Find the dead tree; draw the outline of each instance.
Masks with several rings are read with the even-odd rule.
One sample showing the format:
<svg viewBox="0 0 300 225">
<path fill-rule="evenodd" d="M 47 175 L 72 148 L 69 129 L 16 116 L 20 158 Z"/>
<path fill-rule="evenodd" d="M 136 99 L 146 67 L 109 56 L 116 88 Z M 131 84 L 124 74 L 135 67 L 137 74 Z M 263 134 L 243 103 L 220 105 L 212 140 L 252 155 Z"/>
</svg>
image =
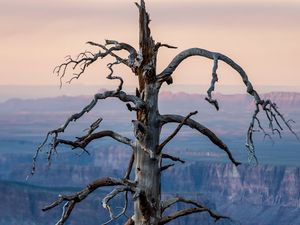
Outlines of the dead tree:
<svg viewBox="0 0 300 225">
<path fill-rule="evenodd" d="M 165 83 L 169 85 L 172 84 L 172 75 L 181 62 L 190 57 L 197 56 L 208 58 L 213 61 L 211 83 L 207 91 L 206 101 L 211 104 L 218 110 L 219 106 L 218 101 L 211 96 L 215 88 L 215 84 L 218 80 L 217 70 L 219 61 L 222 61 L 234 69 L 241 78 L 249 93 L 254 99 L 256 108 L 252 116 L 246 137 L 246 146 L 249 151 L 250 159 L 256 161 L 254 145 L 252 135 L 257 130 L 261 130 L 265 136 L 276 133 L 280 135 L 284 125 L 296 136 L 290 124 L 293 120 L 286 120 L 272 101 L 268 99 L 262 99 L 253 87 L 245 71 L 235 62 L 225 55 L 199 48 L 192 48 L 183 51 L 176 56 L 163 71 L 157 73 L 156 68 L 157 55 L 160 48 L 177 48 L 170 45 L 153 41 L 149 26 L 150 19 L 145 7 L 145 1 L 141 0 L 137 5 L 139 12 L 139 50 L 126 43 L 113 40 L 106 40 L 104 45 L 90 41 L 86 43 L 97 49 L 96 52 L 86 51 L 75 57 L 68 56 L 64 63 L 55 68 L 54 72 L 60 77 L 61 83 L 66 76 L 66 72 L 70 69 L 75 72 L 69 82 L 75 79 L 79 79 L 90 65 L 106 57 L 111 57 L 114 61 L 108 64 L 109 73 L 107 78 L 120 80 L 119 86 L 114 90 L 95 94 L 91 102 L 79 112 L 69 117 L 60 128 L 50 131 L 43 142 L 38 148 L 34 160 L 32 174 L 35 170 L 35 163 L 40 150 L 51 137 L 48 155 L 49 162 L 58 145 L 68 145 L 75 149 L 79 148 L 86 152 L 88 144 L 94 140 L 105 137 L 109 137 L 132 148 L 132 156 L 126 173 L 123 178 L 102 178 L 94 181 L 81 191 L 70 195 L 60 195 L 56 201 L 42 210 L 46 211 L 64 203 L 62 215 L 56 225 L 62 225 L 69 217 L 74 207 L 96 189 L 107 186 L 115 187 L 103 200 L 103 207 L 109 211 L 110 219 L 106 224 L 115 220 L 126 213 L 128 198 L 128 193 L 131 193 L 134 204 L 134 215 L 125 223 L 139 225 L 163 225 L 180 217 L 195 213 L 207 212 L 213 219 L 218 220 L 226 217 L 218 214 L 200 203 L 181 197 L 172 198 L 161 202 L 161 173 L 175 164 L 163 166 L 163 159 L 185 163 L 181 159 L 163 152 L 165 146 L 173 139 L 183 126 L 187 126 L 197 131 L 206 137 L 223 151 L 234 165 L 238 166 L 241 162 L 236 161 L 227 146 L 214 132 L 191 118 L 197 111 L 191 113 L 186 116 L 176 115 L 160 115 L 158 107 L 158 99 L 161 86 Z M 136 113 L 136 120 L 132 121 L 135 140 L 130 139 L 112 130 L 96 131 L 100 125 L 102 118 L 91 124 L 87 134 L 74 140 L 59 139 L 60 134 L 64 132 L 71 122 L 78 120 L 85 114 L 91 111 L 98 102 L 108 98 L 115 98 L 126 103 L 127 109 Z M 138 80 L 138 85 L 135 95 L 127 94 L 122 90 L 123 80 L 121 76 L 114 75 L 113 67 L 120 64 L 129 67 Z M 119 215 L 114 215 L 109 204 L 112 198 L 124 192 L 126 205 Z M 163 126 L 170 123 L 177 123 L 177 127 L 165 140 L 160 143 L 160 135 Z M 165 210 L 178 202 L 186 203 L 189 207 L 165 216 Z M 264 112 L 269 122 L 270 134 L 264 129 L 257 116 L 260 112 Z M 128 58 L 123 58 L 118 55 L 118 51 L 124 51 L 128 53 Z M 135 174 L 134 180 L 129 179 L 132 169 Z"/>
</svg>

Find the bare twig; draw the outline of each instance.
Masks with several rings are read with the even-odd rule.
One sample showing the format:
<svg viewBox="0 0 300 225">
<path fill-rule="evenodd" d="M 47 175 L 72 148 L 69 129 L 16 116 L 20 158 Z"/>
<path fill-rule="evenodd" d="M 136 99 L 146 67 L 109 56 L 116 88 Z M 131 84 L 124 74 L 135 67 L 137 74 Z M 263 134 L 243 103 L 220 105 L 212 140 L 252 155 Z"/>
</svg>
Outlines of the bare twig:
<svg viewBox="0 0 300 225">
<path fill-rule="evenodd" d="M 120 83 L 116 91 L 117 92 L 121 91 L 123 86 L 124 81 L 123 81 L 122 77 L 118 76 L 113 76 L 113 72 L 114 72 L 112 68 L 113 66 L 121 63 L 121 62 L 117 60 L 118 61 L 116 61 L 113 63 L 111 63 L 107 64 L 107 66 L 110 71 L 109 76 L 108 74 L 107 79 L 114 80 L 112 79 L 116 79 L 120 80 Z"/>
<path fill-rule="evenodd" d="M 217 100 L 212 98 L 212 92 L 213 92 L 215 88 L 215 84 L 218 80 L 217 72 L 218 66 L 218 56 L 217 54 L 213 54 L 214 65 L 212 71 L 212 78 L 210 87 L 207 91 L 208 97 L 205 98 L 209 103 L 215 106 L 216 110 L 219 110 L 219 105 Z"/>
<path fill-rule="evenodd" d="M 164 44 L 160 42 L 157 42 L 155 45 L 155 51 L 159 51 L 157 50 L 161 47 L 164 47 L 172 49 L 177 49 L 177 47 L 167 44 Z"/>
<path fill-rule="evenodd" d="M 171 160 L 177 162 L 177 161 L 183 163 L 184 163 L 186 162 L 178 157 L 175 157 L 171 155 L 164 153 L 162 154 L 162 158 L 170 159 Z"/>
<path fill-rule="evenodd" d="M 169 165 L 162 166 L 160 171 L 162 172 L 170 168 L 171 167 L 172 167 L 176 164 L 167 164 Z"/>
<path fill-rule="evenodd" d="M 133 167 L 134 161 L 135 160 L 134 153 L 132 153 L 128 166 L 126 173 L 124 177 L 124 179 L 130 179 L 130 175 Z"/>
</svg>

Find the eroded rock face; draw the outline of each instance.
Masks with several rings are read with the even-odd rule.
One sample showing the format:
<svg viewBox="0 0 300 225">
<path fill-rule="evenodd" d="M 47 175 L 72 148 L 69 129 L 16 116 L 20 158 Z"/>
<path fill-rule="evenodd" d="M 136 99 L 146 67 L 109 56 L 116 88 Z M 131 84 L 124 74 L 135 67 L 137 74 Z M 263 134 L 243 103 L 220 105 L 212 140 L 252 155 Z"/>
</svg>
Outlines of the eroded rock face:
<svg viewBox="0 0 300 225">
<path fill-rule="evenodd" d="M 292 207 L 299 207 L 300 185 L 300 168 L 296 167 L 260 165 L 254 167 L 245 165 L 242 165 L 237 168 L 231 164 L 217 163 L 200 163 L 196 162 L 189 165 L 185 165 L 178 168 L 171 169 L 169 173 L 166 173 L 164 180 L 166 181 L 174 176 L 185 177 L 185 182 L 176 184 L 177 191 L 193 191 L 198 190 L 207 193 L 217 194 L 218 196 L 222 196 L 231 201 L 244 201 L 252 204 L 265 205 L 278 205 Z M 165 184 L 164 187 L 167 191 L 174 191 L 171 185 Z"/>
<path fill-rule="evenodd" d="M 238 224 L 238 220 L 247 225 L 290 225 L 300 224 L 300 169 L 295 167 L 260 165 L 255 167 L 243 165 L 237 168 L 230 164 L 218 163 L 196 162 L 168 169 L 164 174 L 162 191 L 167 193 L 165 197 L 176 194 L 188 195 L 189 198 L 198 199 L 221 213 L 231 216 L 236 222 L 224 221 L 217 224 Z M 0 213 L 1 217 L 0 224 L 12 225 L 18 223 L 9 216 L 18 213 L 24 218 L 25 224 L 53 224 L 60 214 L 60 210 L 44 214 L 38 209 L 57 197 L 58 193 L 72 191 L 84 186 L 90 181 L 101 175 L 117 176 L 121 174 L 126 165 L 120 159 L 117 164 L 111 165 L 105 164 L 94 167 L 89 167 L 82 165 L 75 165 L 62 167 L 62 165 L 53 165 L 50 171 L 45 168 L 42 174 L 47 173 L 42 185 L 46 188 L 8 182 L 2 182 L 0 188 L 2 199 Z M 100 218 L 106 218 L 107 214 L 101 207 L 101 198 L 105 194 L 97 193 L 85 203 L 75 212 L 70 224 L 99 224 Z M 193 215 L 172 224 L 198 224 L 200 220 L 205 224 L 215 224 L 208 216 Z M 42 179 L 37 179 L 33 182 L 39 183 Z M 53 189 L 56 185 L 62 188 Z M 76 188 L 69 189 L 70 185 Z M 115 205 L 122 204 L 118 201 Z M 184 207 L 179 205 L 174 208 Z"/>
</svg>

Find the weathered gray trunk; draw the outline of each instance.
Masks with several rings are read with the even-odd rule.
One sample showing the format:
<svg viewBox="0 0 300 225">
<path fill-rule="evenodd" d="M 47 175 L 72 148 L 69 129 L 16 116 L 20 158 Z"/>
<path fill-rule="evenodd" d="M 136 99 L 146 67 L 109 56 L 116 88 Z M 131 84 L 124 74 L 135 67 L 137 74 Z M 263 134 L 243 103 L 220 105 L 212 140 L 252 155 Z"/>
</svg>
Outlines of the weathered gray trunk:
<svg viewBox="0 0 300 225">
<path fill-rule="evenodd" d="M 160 132 L 157 119 L 157 115 L 158 111 L 157 106 L 157 90 L 151 85 L 145 85 L 145 98 L 148 108 L 143 114 L 138 115 L 147 129 L 145 135 L 138 143 L 135 159 L 136 159 L 136 179 L 140 193 L 138 198 L 135 202 L 135 225 L 149 224 L 156 225 L 161 217 L 160 202 L 161 198 L 160 181 L 161 156 L 156 154 L 158 143 L 159 145 L 159 136 Z"/>
<path fill-rule="evenodd" d="M 140 16 L 139 25 L 140 23 L 140 42 L 140 53 L 142 56 L 143 60 L 136 73 L 139 79 L 139 91 L 141 96 L 146 103 L 146 108 L 137 112 L 137 119 L 145 129 L 145 131 L 138 141 L 135 156 L 136 167 L 135 170 L 136 181 L 138 182 L 138 187 L 140 191 L 139 195 L 135 202 L 134 211 L 134 219 L 135 225 L 157 225 L 161 217 L 160 201 L 161 199 L 161 187 L 160 183 L 161 173 L 161 154 L 157 154 L 157 148 L 159 144 L 160 129 L 158 119 L 158 95 L 159 87 L 157 87 L 155 82 L 156 72 L 156 58 L 154 42 L 151 36 L 149 26 L 148 28 L 149 18 L 145 9 L 144 1 L 141 1 L 141 4 L 139 8 Z"/>
</svg>

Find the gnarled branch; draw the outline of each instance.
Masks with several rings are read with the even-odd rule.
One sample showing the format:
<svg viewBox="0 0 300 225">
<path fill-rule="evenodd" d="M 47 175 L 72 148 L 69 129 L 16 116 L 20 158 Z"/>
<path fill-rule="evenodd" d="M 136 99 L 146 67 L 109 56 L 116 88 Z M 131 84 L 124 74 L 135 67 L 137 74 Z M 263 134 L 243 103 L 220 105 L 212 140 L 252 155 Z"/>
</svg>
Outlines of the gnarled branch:
<svg viewBox="0 0 300 225">
<path fill-rule="evenodd" d="M 236 71 L 237 71 L 246 87 L 249 94 L 253 96 L 256 104 L 256 108 L 253 114 L 252 119 L 249 126 L 246 139 L 246 146 L 248 150 L 249 154 L 249 160 L 254 159 L 257 161 L 255 154 L 255 149 L 253 141 L 252 136 L 254 129 L 255 122 L 257 122 L 260 129 L 264 132 L 265 136 L 269 136 L 262 128 L 256 114 L 260 113 L 259 106 L 261 106 L 262 110 L 265 111 L 267 117 L 269 121 L 269 127 L 273 133 L 277 132 L 280 137 L 282 128 L 282 127 L 277 117 L 279 117 L 281 121 L 288 129 L 291 133 L 295 135 L 299 141 L 299 138 L 292 128 L 290 124 L 279 111 L 275 103 L 268 99 L 264 100 L 260 98 L 260 97 L 250 82 L 246 73 L 241 66 L 240 66 L 227 56 L 220 53 L 214 52 L 199 48 L 192 48 L 183 51 L 173 58 L 169 65 L 157 76 L 157 82 L 161 83 L 170 79 L 170 78 L 173 73 L 183 60 L 189 57 L 194 56 L 199 56 L 207 58 L 214 60 L 212 72 L 212 78 L 210 87 L 207 92 L 208 96 L 206 99 L 209 103 L 213 104 L 218 111 L 219 107 L 217 100 L 212 98 L 212 93 L 215 88 L 215 84 L 218 80 L 217 72 L 218 64 L 219 59 L 224 62 L 230 66 Z M 276 123 L 279 129 L 273 127 Z"/>
<path fill-rule="evenodd" d="M 110 220 L 101 225 L 106 225 L 117 219 L 123 215 L 124 215 L 127 209 L 128 205 L 128 191 L 131 191 L 131 188 L 127 187 L 119 187 L 117 188 L 116 188 L 111 192 L 102 200 L 102 204 L 103 208 L 107 209 L 109 213 L 110 217 Z M 110 201 L 116 196 L 120 193 L 123 193 L 121 192 L 125 192 L 125 202 L 124 206 L 121 211 L 120 213 L 115 216 L 109 204 L 109 200 Z"/>
<path fill-rule="evenodd" d="M 124 43 L 120 43 L 116 41 L 110 40 L 106 40 L 106 45 L 114 45 L 108 49 L 105 45 L 103 45 L 90 41 L 86 43 L 95 46 L 102 48 L 96 54 L 89 51 L 82 52 L 75 58 L 70 57 L 72 56 L 67 56 L 65 62 L 54 68 L 53 72 L 57 74 L 60 78 L 61 86 L 62 84 L 62 80 L 66 73 L 68 67 L 72 67 L 72 71 L 77 69 L 80 71 L 77 73 L 73 73 L 74 76 L 67 82 L 70 83 L 74 79 L 79 79 L 81 75 L 85 72 L 86 68 L 96 61 L 100 58 L 101 59 L 109 55 L 115 58 L 117 62 L 122 63 L 133 69 L 137 56 L 137 52 L 131 45 Z M 115 51 L 119 51 L 121 50 L 125 50 L 129 52 L 128 60 L 126 60 L 113 53 Z M 103 51 L 103 53 L 101 50 L 105 50 Z"/>
<path fill-rule="evenodd" d="M 136 50 L 135 49 L 135 48 L 130 45 L 126 43 L 119 43 L 118 41 L 112 40 L 106 40 L 106 46 L 109 45 L 114 45 L 108 51 L 107 49 L 107 54 L 110 54 L 110 52 L 115 51 L 125 50 L 129 52 L 128 61 L 127 61 L 129 66 L 132 67 L 135 63 L 135 59 L 136 61 L 137 55 L 138 55 Z M 91 44 L 91 42 L 88 43 Z"/>
<path fill-rule="evenodd" d="M 105 178 L 97 179 L 86 187 L 86 188 L 76 193 L 69 195 L 59 195 L 59 198 L 51 204 L 41 210 L 45 211 L 49 210 L 59 205 L 64 202 L 66 202 L 66 203 L 63 208 L 63 212 L 61 217 L 59 221 L 58 221 L 56 225 L 63 225 L 67 219 L 68 219 L 77 203 L 81 202 L 83 200 L 94 191 L 99 188 L 101 187 L 110 186 L 117 186 L 121 185 L 126 187 L 133 191 L 135 187 L 135 183 L 131 181 L 108 177 Z"/>
<path fill-rule="evenodd" d="M 125 65 L 129 67 L 130 67 L 130 65 L 128 61 L 128 60 L 122 58 L 114 53 L 113 50 L 109 49 L 104 45 L 91 41 L 87 41 L 89 42 L 86 42 L 86 44 L 90 44 L 89 45 L 98 47 L 105 51 L 107 54 L 113 57 L 118 61 L 119 61 Z"/>
<path fill-rule="evenodd" d="M 249 154 L 249 162 L 255 161 L 253 162 L 257 163 L 258 162 L 257 158 L 255 154 L 255 148 L 253 140 L 253 133 L 255 130 L 254 125 L 255 127 L 255 123 L 257 123 L 258 128 L 263 132 L 265 137 L 269 137 L 273 142 L 273 140 L 270 134 L 266 132 L 264 128 L 262 126 L 260 121 L 258 117 L 258 113 L 260 112 L 260 106 L 263 111 L 264 111 L 269 122 L 269 128 L 274 136 L 275 133 L 277 133 L 281 139 L 281 131 L 283 130 L 282 126 L 279 121 L 278 117 L 279 117 L 281 121 L 295 137 L 299 140 L 299 138 L 292 128 L 289 122 L 291 120 L 286 120 L 283 115 L 284 114 L 281 114 L 276 104 L 272 102 L 272 101 L 268 99 L 269 100 L 263 100 L 261 104 L 256 102 L 256 107 L 254 112 L 247 132 L 246 141 L 246 146 L 248 150 Z"/>
<path fill-rule="evenodd" d="M 237 166 L 242 164 L 234 159 L 232 154 L 228 148 L 226 144 L 225 144 L 210 130 L 204 126 L 194 120 L 190 119 L 188 119 L 183 123 L 193 129 L 195 129 L 204 135 L 208 137 L 211 141 L 213 143 L 223 150 L 224 151 L 225 151 L 228 157 L 231 161 L 233 164 Z M 160 115 L 161 126 L 162 126 L 167 123 L 182 123 L 180 122 L 184 121 L 184 117 L 179 115 L 162 115 L 161 117 Z"/>
<path fill-rule="evenodd" d="M 199 56 L 207 58 L 214 60 L 214 63 L 213 74 L 216 74 L 217 66 L 217 60 L 220 60 L 224 62 L 230 66 L 235 70 L 238 72 L 247 88 L 247 92 L 255 98 L 256 102 L 260 102 L 261 100 L 259 96 L 255 90 L 254 90 L 252 85 L 248 78 L 248 77 L 245 71 L 236 63 L 233 60 L 226 56 L 220 53 L 214 52 L 199 48 L 192 48 L 183 51 L 176 56 L 174 58 L 170 63 L 157 77 L 158 82 L 163 82 L 167 78 L 173 74 L 173 73 L 183 60 L 184 60 L 189 57 L 194 56 Z M 216 76 L 212 81 L 212 83 L 211 87 L 213 87 L 215 82 L 218 80 Z"/>
<path fill-rule="evenodd" d="M 109 130 L 106 130 L 91 134 L 90 135 L 77 138 L 79 140 L 73 141 L 71 141 L 62 139 L 58 139 L 54 142 L 54 146 L 52 147 L 56 148 L 59 144 L 63 144 L 71 146 L 74 148 L 80 148 L 85 149 L 85 148 L 91 141 L 105 137 L 110 137 L 124 144 L 134 147 L 134 142 L 130 139 L 119 134 L 113 131 Z"/>
<path fill-rule="evenodd" d="M 76 113 L 70 116 L 65 122 L 62 126 L 57 129 L 52 130 L 48 132 L 43 142 L 39 145 L 33 158 L 33 164 L 31 174 L 32 175 L 34 174 L 36 167 L 36 161 L 40 152 L 45 144 L 47 143 L 50 136 L 53 136 L 51 147 L 48 153 L 48 157 L 49 163 L 53 152 L 54 150 L 55 152 L 55 143 L 57 142 L 59 134 L 64 132 L 65 130 L 69 125 L 72 121 L 75 121 L 82 117 L 83 115 L 91 111 L 96 105 L 98 101 L 99 100 L 103 100 L 109 98 L 117 98 L 122 101 L 125 102 L 130 102 L 134 104 L 136 108 L 141 108 L 145 107 L 145 102 L 141 99 L 138 97 L 134 95 L 129 95 L 122 91 L 106 91 L 104 92 L 95 94 L 93 100 L 78 113 Z M 121 142 L 128 144 L 130 141 L 122 138 L 118 135 L 114 135 L 111 133 L 105 136 L 117 137 L 115 139 Z M 94 134 L 94 135 L 89 138 L 96 138 L 96 134 Z M 67 144 L 72 145 L 72 143 L 70 142 L 66 143 L 66 140 L 64 144 Z M 81 147 L 76 144 L 74 145 L 77 145 L 72 147 Z"/>
</svg>

